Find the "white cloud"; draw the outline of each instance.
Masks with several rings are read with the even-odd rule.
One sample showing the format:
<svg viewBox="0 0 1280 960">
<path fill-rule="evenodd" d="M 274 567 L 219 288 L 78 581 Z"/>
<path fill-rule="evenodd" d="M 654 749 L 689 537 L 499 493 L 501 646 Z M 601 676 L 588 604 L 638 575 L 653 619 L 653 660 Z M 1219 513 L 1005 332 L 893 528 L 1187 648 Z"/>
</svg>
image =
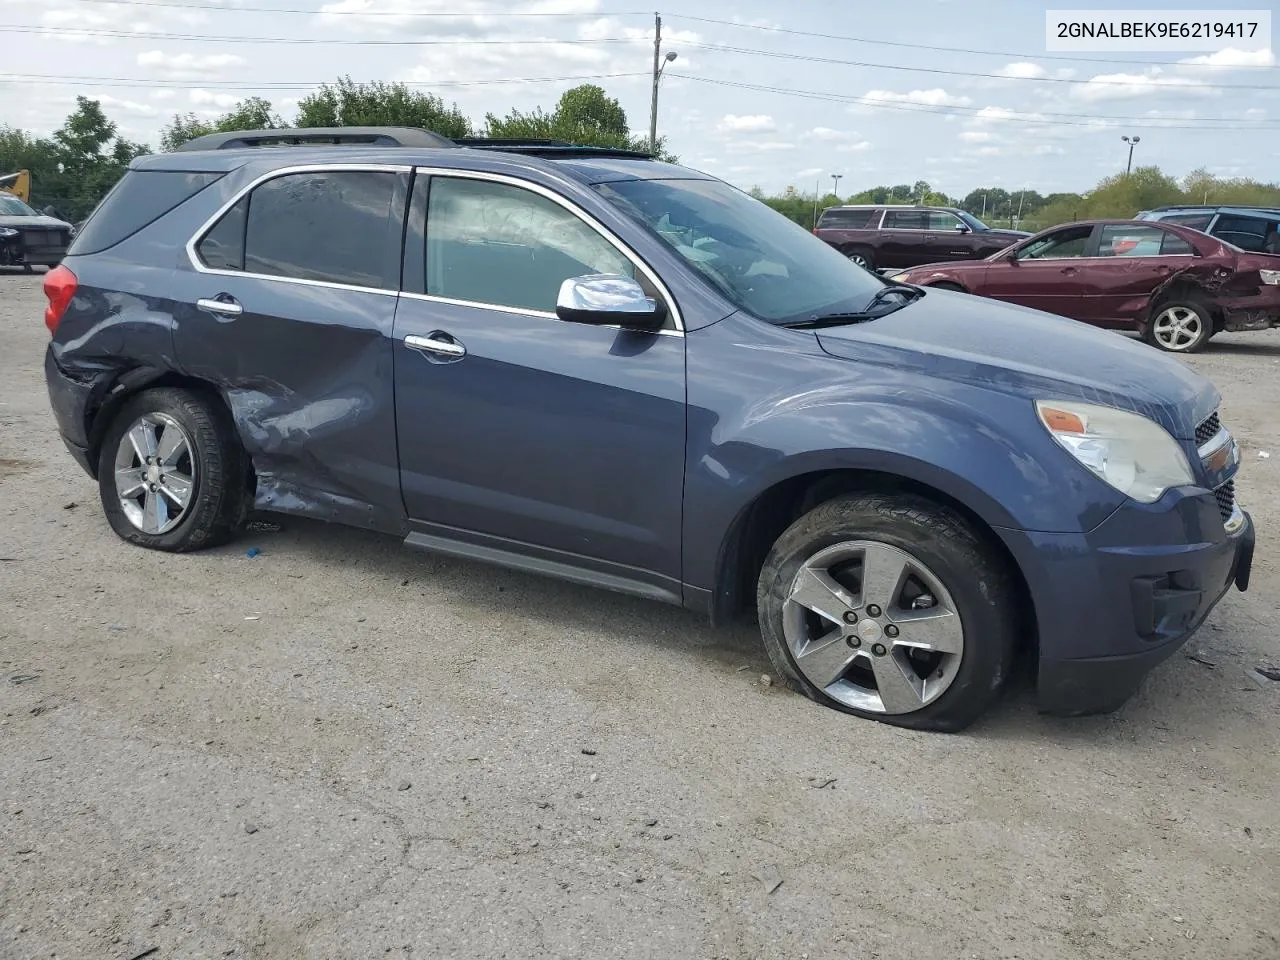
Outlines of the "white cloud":
<svg viewBox="0 0 1280 960">
<path fill-rule="evenodd" d="M 221 93 L 200 89 L 191 89 L 189 93 L 189 99 L 192 104 L 212 106 L 224 109 L 230 108 L 240 101 L 240 97 L 227 93 Z"/>
<path fill-rule="evenodd" d="M 999 156 L 1004 152 L 1002 148 L 997 146 L 985 146 L 977 149 L 974 153 L 978 156 L 990 157 L 991 156 Z"/>
<path fill-rule="evenodd" d="M 836 147 L 838 152 L 845 153 L 859 153 L 868 151 L 872 146 L 871 141 L 863 140 L 853 143 L 842 144 Z"/>
<path fill-rule="evenodd" d="M 762 151 L 787 151 L 795 149 L 797 145 L 791 141 L 765 141 L 752 144 L 751 149 Z"/>
<path fill-rule="evenodd" d="M 1183 64 L 1208 67 L 1217 70 L 1228 70 L 1237 68 L 1268 67 L 1276 65 L 1276 59 L 1273 52 L 1270 48 L 1254 51 L 1245 51 L 1228 47 L 1209 54 L 1182 60 Z"/>
<path fill-rule="evenodd" d="M 798 171 L 795 175 L 797 179 L 805 179 L 815 177 L 823 172 L 823 168 L 811 167 Z"/>
<path fill-rule="evenodd" d="M 1047 118 L 1041 114 L 1017 111 L 1002 107 L 989 105 L 978 110 L 968 121 L 973 125 L 984 125 L 990 123 L 1028 121 L 1044 122 Z"/>
<path fill-rule="evenodd" d="M 1006 65 L 998 71 L 1001 76 L 1018 79 L 1032 79 L 1046 76 L 1047 72 L 1043 66 L 1029 62 L 1015 62 Z"/>
<path fill-rule="evenodd" d="M 136 60 L 138 66 L 145 67 L 166 78 L 195 77 L 209 78 L 210 74 L 219 74 L 227 68 L 245 65 L 246 59 L 234 54 L 217 54 L 201 55 L 190 53 L 168 53 L 158 50 L 153 50 L 138 54 Z"/>
<path fill-rule="evenodd" d="M 719 129 L 726 132 L 761 132 L 772 131 L 776 129 L 776 123 L 770 115 L 742 115 L 726 114 L 719 125 Z"/>
<path fill-rule="evenodd" d="M 1153 67 L 1142 73 L 1121 73 L 1097 75 L 1089 79 L 1086 83 L 1075 86 L 1071 93 L 1075 98 L 1091 102 L 1107 100 L 1126 99 L 1157 94 L 1176 93 L 1201 93 L 1212 92 L 1202 81 L 1183 77 L 1165 75 L 1160 67 Z"/>
<path fill-rule="evenodd" d="M 962 95 L 952 95 L 940 87 L 926 90 L 915 90 L 904 93 L 885 90 L 870 90 L 864 96 L 865 100 L 886 103 L 898 103 L 931 106 L 964 106 L 971 103 L 970 98 Z"/>
<path fill-rule="evenodd" d="M 982 143 L 991 141 L 994 135 L 989 132 L 978 130 L 967 130 L 961 132 L 959 136 L 962 141 L 969 143 Z"/>
<path fill-rule="evenodd" d="M 93 97 L 100 102 L 104 111 L 109 115 L 113 112 L 119 112 L 141 117 L 155 117 L 158 112 L 157 108 L 151 105 L 114 97 L 109 95 L 97 94 Z"/>
<path fill-rule="evenodd" d="M 838 130 L 823 126 L 818 126 L 811 129 L 808 134 L 810 138 L 822 141 L 833 141 L 849 139 L 853 134 L 850 132 Z"/>
</svg>

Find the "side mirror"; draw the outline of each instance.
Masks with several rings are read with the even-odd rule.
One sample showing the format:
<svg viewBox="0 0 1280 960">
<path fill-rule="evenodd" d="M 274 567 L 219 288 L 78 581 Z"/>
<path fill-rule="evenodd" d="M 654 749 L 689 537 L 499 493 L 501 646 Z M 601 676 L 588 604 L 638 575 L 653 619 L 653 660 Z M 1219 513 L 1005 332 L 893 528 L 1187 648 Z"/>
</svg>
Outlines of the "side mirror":
<svg viewBox="0 0 1280 960">
<path fill-rule="evenodd" d="M 955 227 L 955 231 L 962 234 L 971 232 L 971 228 L 967 224 L 961 223 L 957 223 Z"/>
<path fill-rule="evenodd" d="M 615 325 L 648 331 L 660 329 L 665 319 L 665 309 L 659 301 L 648 296 L 638 282 L 627 276 L 599 274 L 567 279 L 562 283 L 557 299 L 556 314 L 562 321 L 607 326 Z"/>
</svg>

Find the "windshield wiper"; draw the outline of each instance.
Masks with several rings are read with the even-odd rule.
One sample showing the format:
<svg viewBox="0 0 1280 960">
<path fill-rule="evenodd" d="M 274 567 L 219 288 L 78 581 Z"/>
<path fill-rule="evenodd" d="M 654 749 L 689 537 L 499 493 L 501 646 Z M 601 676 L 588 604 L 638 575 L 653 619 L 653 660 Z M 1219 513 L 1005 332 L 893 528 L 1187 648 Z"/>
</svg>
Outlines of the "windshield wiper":
<svg viewBox="0 0 1280 960">
<path fill-rule="evenodd" d="M 923 295 L 923 290 L 917 287 L 906 284 L 896 283 L 888 283 L 872 297 L 862 311 L 867 312 L 891 295 L 897 295 L 906 297 L 908 301 Z"/>
<path fill-rule="evenodd" d="M 862 311 L 828 314 L 782 324 L 782 326 L 793 329 L 814 329 L 859 323 L 876 319 L 890 313 L 923 294 L 920 288 L 904 284 L 887 284 L 873 296 Z M 883 304 L 893 294 L 904 298 L 901 302 L 878 311 L 874 308 Z"/>
</svg>

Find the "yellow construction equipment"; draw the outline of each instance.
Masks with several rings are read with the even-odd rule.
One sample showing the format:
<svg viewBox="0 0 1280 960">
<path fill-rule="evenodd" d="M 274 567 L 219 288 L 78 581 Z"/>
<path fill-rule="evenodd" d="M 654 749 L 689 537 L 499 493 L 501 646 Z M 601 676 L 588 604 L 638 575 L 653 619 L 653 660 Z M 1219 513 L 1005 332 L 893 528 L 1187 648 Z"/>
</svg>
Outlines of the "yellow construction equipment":
<svg viewBox="0 0 1280 960">
<path fill-rule="evenodd" d="M 29 203 L 30 199 L 30 173 L 26 170 L 21 170 L 14 173 L 0 175 L 0 192 L 5 192 L 15 195 L 24 202 Z"/>
</svg>

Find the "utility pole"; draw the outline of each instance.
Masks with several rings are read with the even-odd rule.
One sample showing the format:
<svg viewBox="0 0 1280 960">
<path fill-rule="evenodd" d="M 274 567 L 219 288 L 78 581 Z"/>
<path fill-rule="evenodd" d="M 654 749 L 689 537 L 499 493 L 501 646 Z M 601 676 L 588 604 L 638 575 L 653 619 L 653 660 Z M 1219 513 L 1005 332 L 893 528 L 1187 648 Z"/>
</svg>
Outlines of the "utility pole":
<svg viewBox="0 0 1280 960">
<path fill-rule="evenodd" d="M 984 192 L 982 196 L 982 211 L 979 219 L 985 220 L 986 212 L 987 198 L 987 194 Z"/>
<path fill-rule="evenodd" d="M 820 190 L 821 176 L 815 181 L 815 194 L 813 220 L 813 229 L 816 230 L 819 216 L 820 194 Z"/>
<path fill-rule="evenodd" d="M 831 178 L 833 181 L 833 193 L 836 197 L 839 203 L 838 182 L 844 175 L 839 174 L 830 174 Z"/>
<path fill-rule="evenodd" d="M 650 151 L 656 154 L 658 93 L 661 68 L 661 15 L 655 12 L 655 31 L 654 40 L 650 127 L 649 135 Z"/>
</svg>

